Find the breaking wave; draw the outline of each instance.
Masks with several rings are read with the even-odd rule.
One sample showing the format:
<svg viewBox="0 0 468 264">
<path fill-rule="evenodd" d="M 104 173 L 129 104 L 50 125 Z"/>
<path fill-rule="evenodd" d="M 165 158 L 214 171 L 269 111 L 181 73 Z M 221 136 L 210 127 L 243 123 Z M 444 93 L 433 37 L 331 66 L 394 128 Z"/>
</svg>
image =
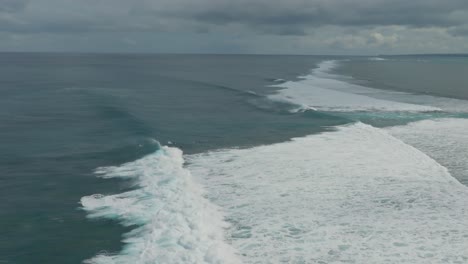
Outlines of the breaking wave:
<svg viewBox="0 0 468 264">
<path fill-rule="evenodd" d="M 248 149 L 223 150 L 189 156 L 189 168 L 196 177 L 202 179 L 207 189 L 209 198 L 224 209 L 232 225 L 229 230 L 232 243 L 239 251 L 245 263 L 445 263 L 467 262 L 468 258 L 467 248 L 468 226 L 468 189 L 451 176 L 447 169 L 423 153 L 399 140 L 383 130 L 360 123 L 339 127 L 336 131 L 294 139 L 288 142 Z"/>
<path fill-rule="evenodd" d="M 103 195 L 97 194 L 81 198 L 81 203 L 89 218 L 98 218 L 113 219 L 119 221 L 122 225 L 136 227 L 130 232 L 125 234 L 123 251 L 117 254 L 101 254 L 87 261 L 89 263 L 239 263 L 238 258 L 233 249 L 224 239 L 224 231 L 228 226 L 218 208 L 203 197 L 204 193 L 203 188 L 194 181 L 189 171 L 183 168 L 184 161 L 180 149 L 163 146 L 160 150 L 141 159 L 115 167 L 109 167 L 97 168 L 96 173 L 103 178 L 119 178 L 132 180 L 135 184 L 135 190 L 113 195 Z"/>
<path fill-rule="evenodd" d="M 466 155 L 456 159 L 450 154 L 453 149 L 466 152 L 466 123 L 454 118 L 426 120 L 392 128 L 380 129 L 359 122 L 344 126 L 335 127 L 334 131 L 293 139 L 287 142 L 244 149 L 228 149 L 184 156 L 188 163 L 184 165 L 182 151 L 176 148 L 162 147 L 154 153 L 135 161 L 112 167 L 97 168 L 96 174 L 104 178 L 121 178 L 131 180 L 135 183 L 134 190 L 114 195 L 94 195 L 83 197 L 80 202 L 90 218 L 115 220 L 134 229 L 125 235 L 123 251 L 113 254 L 100 254 L 86 262 L 91 263 L 343 263 L 463 263 L 468 261 L 468 188 L 452 177 L 451 173 L 467 175 L 468 168 L 458 171 L 453 169 Z M 274 86 L 282 89 L 267 97 L 273 101 L 256 99 L 258 107 L 269 108 L 283 103 L 294 104 L 297 108 L 281 107 L 291 112 L 320 111 L 354 114 L 398 117 L 402 112 L 416 114 L 416 120 L 440 116 L 447 117 L 446 112 L 468 112 L 466 101 L 374 89 L 348 83 L 329 72 L 339 65 L 337 61 L 326 61 L 298 81 L 278 81 Z M 447 138 L 441 127 L 457 132 Z"/>
<path fill-rule="evenodd" d="M 332 60 L 322 62 L 309 75 L 301 76 L 299 81 L 289 81 L 279 84 L 272 85 L 272 87 L 283 88 L 276 93 L 269 96 L 270 100 L 292 103 L 298 105 L 300 109 L 314 109 L 318 111 L 343 112 L 438 112 L 444 111 L 455 112 L 468 112 L 468 106 L 464 100 L 438 97 L 427 95 L 412 94 L 403 92 L 375 89 L 350 83 L 344 80 L 345 76 L 341 76 L 330 73 L 334 68 L 338 67 L 340 62 Z"/>
</svg>

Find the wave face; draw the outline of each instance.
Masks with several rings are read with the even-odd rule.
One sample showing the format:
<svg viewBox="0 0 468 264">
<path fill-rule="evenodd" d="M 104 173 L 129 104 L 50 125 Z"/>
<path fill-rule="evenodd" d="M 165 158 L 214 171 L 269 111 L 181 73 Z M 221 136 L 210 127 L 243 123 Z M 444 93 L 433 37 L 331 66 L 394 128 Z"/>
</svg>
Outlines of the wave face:
<svg viewBox="0 0 468 264">
<path fill-rule="evenodd" d="M 229 230 L 233 245 L 239 250 L 245 263 L 460 263 L 468 261 L 467 243 L 468 233 L 468 189 L 453 178 L 446 169 L 428 156 L 379 129 L 360 123 L 339 127 L 336 131 L 294 139 L 288 142 L 248 149 L 224 150 L 189 156 L 189 168 L 195 176 L 203 180 L 207 189 L 209 198 L 224 209 L 232 225 Z"/>
<path fill-rule="evenodd" d="M 95 195 L 83 197 L 81 201 L 82 206 L 88 213 L 89 218 L 103 218 L 116 220 L 127 226 L 136 227 L 131 232 L 126 234 L 124 241 L 125 245 L 123 251 L 116 255 L 101 254 L 85 262 L 90 263 L 239 263 L 238 259 L 233 249 L 224 239 L 224 229 L 228 226 L 218 208 L 203 197 L 203 190 L 200 185 L 194 182 L 189 171 L 183 168 L 183 161 L 182 153 L 178 148 L 162 147 L 159 151 L 136 161 L 124 164 L 117 167 L 109 167 L 97 168 L 96 173 L 103 178 L 121 178 L 134 181 L 136 189 L 116 195 Z"/>
</svg>

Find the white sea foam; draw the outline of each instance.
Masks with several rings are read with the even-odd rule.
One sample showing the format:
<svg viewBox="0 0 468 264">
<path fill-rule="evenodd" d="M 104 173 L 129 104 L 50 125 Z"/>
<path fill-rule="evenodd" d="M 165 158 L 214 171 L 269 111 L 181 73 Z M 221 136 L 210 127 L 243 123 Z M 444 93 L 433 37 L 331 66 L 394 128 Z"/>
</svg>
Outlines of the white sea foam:
<svg viewBox="0 0 468 264">
<path fill-rule="evenodd" d="M 279 79 L 275 79 L 272 81 L 277 82 L 284 82 L 285 80 L 280 78 Z"/>
<path fill-rule="evenodd" d="M 229 229 L 233 245 L 239 250 L 245 263 L 468 263 L 468 189 L 453 178 L 445 168 L 423 153 L 395 138 L 383 130 L 359 123 L 340 128 L 336 131 L 294 139 L 288 142 L 248 149 L 223 150 L 186 157 L 193 175 L 205 183 L 209 198 L 224 209 L 233 226 Z"/>
<path fill-rule="evenodd" d="M 275 94 L 269 96 L 271 100 L 281 101 L 285 101 L 299 105 L 303 108 L 306 106 L 315 109 L 325 111 L 337 111 L 341 112 L 348 111 L 410 111 L 414 112 L 435 111 L 441 111 L 442 109 L 438 107 L 390 100 L 391 96 L 398 94 L 410 95 L 406 93 L 387 91 L 369 88 L 349 83 L 339 79 L 338 76 L 329 73 L 333 68 L 337 67 L 337 61 L 325 61 L 319 64 L 318 68 L 314 69 L 310 75 L 302 76 L 300 81 L 289 81 L 281 84 L 273 85 L 273 87 L 285 88 L 280 90 Z"/>
<path fill-rule="evenodd" d="M 387 59 L 379 57 L 370 57 L 372 58 L 368 58 L 368 60 L 375 61 L 386 61 Z"/>
<path fill-rule="evenodd" d="M 456 113 L 468 113 L 468 101 L 454 98 L 440 97 L 428 95 L 416 94 L 412 94 L 401 92 L 384 91 L 384 92 L 377 95 L 381 98 L 387 98 L 401 102 L 420 105 L 425 105 L 433 107 L 440 109 L 445 112 Z"/>
<path fill-rule="evenodd" d="M 390 133 L 422 151 L 432 157 L 440 163 L 448 168 L 452 174 L 462 182 L 468 184 L 468 119 L 444 118 L 446 119 L 425 120 L 412 123 L 406 125 L 387 128 Z"/>
<path fill-rule="evenodd" d="M 319 63 L 319 66 L 312 70 L 312 73 L 315 75 L 326 76 L 326 77 L 333 76 L 330 72 L 337 67 L 338 67 L 338 61 L 334 60 L 326 60 Z M 309 77 L 309 75 L 306 75 L 305 78 Z"/>
<path fill-rule="evenodd" d="M 224 239 L 224 230 L 228 226 L 218 208 L 203 197 L 203 190 L 192 178 L 190 172 L 183 168 L 182 152 L 175 148 L 163 147 L 162 149 L 139 160 L 116 167 L 98 168 L 97 173 L 104 178 L 125 178 L 134 180 L 138 188 L 132 191 L 114 195 L 94 195 L 81 198 L 82 207 L 89 212 L 88 217 L 116 219 L 126 226 L 137 226 L 134 230 L 125 235 L 123 251 L 117 254 L 109 255 L 99 255 L 86 262 L 91 263 L 239 263 L 238 258 L 231 246 Z"/>
</svg>

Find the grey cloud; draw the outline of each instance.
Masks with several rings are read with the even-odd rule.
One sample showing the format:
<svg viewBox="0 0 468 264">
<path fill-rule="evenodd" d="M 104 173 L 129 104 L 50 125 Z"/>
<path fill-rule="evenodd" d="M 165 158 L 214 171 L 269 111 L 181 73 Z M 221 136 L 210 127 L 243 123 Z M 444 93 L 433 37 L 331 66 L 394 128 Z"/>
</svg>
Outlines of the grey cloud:
<svg viewBox="0 0 468 264">
<path fill-rule="evenodd" d="M 451 15 L 455 12 L 468 9 L 468 0 L 448 0 L 444 1 L 436 0 L 391 0 L 312 0 L 308 1 L 300 0 L 283 1 L 279 0 L 262 0 L 248 1 L 244 0 L 234 1 L 200 1 L 174 0 L 171 5 L 157 4 L 147 1 L 147 11 L 153 9 L 156 15 L 172 17 L 178 17 L 211 24 L 241 23 L 252 27 L 280 26 L 284 28 L 288 26 L 302 28 L 315 27 L 327 25 L 348 26 L 374 26 L 401 25 L 413 27 L 447 26 L 463 24 L 468 21 L 462 17 L 455 17 Z"/>
<path fill-rule="evenodd" d="M 23 12 L 27 1 L 21 0 L 0 0 L 0 12 L 15 13 L 14 18 L 22 23 L 12 23 L 0 25 L 0 30 L 25 32 L 30 31 L 39 31 L 62 32 L 131 30 L 138 31 L 191 29 L 201 25 L 217 27 L 232 24 L 238 24 L 250 29 L 268 34 L 287 35 L 303 35 L 318 27 L 331 25 L 350 27 L 401 25 L 411 27 L 430 27 L 434 26 L 445 27 L 468 24 L 468 17 L 453 15 L 462 10 L 468 11 L 468 1 L 464 0 L 358 0 L 206 0 L 137 0 L 133 1 L 111 0 L 61 0 L 35 0 L 33 9 Z"/>
<path fill-rule="evenodd" d="M 462 25 L 464 26 L 453 27 L 448 30 L 448 34 L 449 33 L 452 35 L 457 37 L 461 37 L 468 36 L 468 25 Z"/>
<path fill-rule="evenodd" d="M 28 1 L 24 0 L 0 0 L 0 13 L 15 13 L 19 11 L 23 10 L 26 5 Z"/>
<path fill-rule="evenodd" d="M 258 24 L 298 24 L 321 25 L 339 25 L 343 26 L 354 25 L 406 25 L 419 26 L 448 25 L 458 22 L 449 20 L 448 15 L 459 8 L 467 8 L 466 1 L 440 1 L 431 3 L 427 1 L 387 1 L 383 2 L 375 1 L 344 1 L 328 0 L 326 1 L 311 1 L 307 2 L 297 1 L 288 1 L 287 4 L 293 6 L 286 8 L 281 6 L 280 2 L 275 3 L 271 1 L 265 2 L 255 5 L 247 5 L 225 6 L 220 8 L 214 9 L 209 8 L 192 14 L 196 19 L 209 22 L 236 22 Z"/>
<path fill-rule="evenodd" d="M 53 47 L 69 48 L 60 46 L 61 38 L 74 44 L 93 48 L 92 43 L 112 43 L 122 43 L 122 50 L 127 46 L 139 46 L 142 50 L 146 40 L 145 50 L 156 49 L 174 52 L 174 47 L 166 38 L 183 39 L 181 52 L 198 50 L 208 51 L 216 42 L 216 51 L 228 50 L 237 52 L 247 50 L 258 52 L 279 52 L 283 51 L 312 53 L 316 50 L 322 50 L 332 54 L 334 50 L 354 50 L 358 52 L 378 52 L 382 50 L 410 52 L 414 49 L 426 52 L 439 47 L 447 47 L 460 50 L 468 49 L 465 39 L 468 35 L 468 0 L 462 0 L 197 0 L 0 0 L 0 47 L 14 48 L 22 43 L 23 47 L 32 47 L 40 41 L 44 47 Z M 21 36 L 30 36 L 27 41 Z"/>
</svg>

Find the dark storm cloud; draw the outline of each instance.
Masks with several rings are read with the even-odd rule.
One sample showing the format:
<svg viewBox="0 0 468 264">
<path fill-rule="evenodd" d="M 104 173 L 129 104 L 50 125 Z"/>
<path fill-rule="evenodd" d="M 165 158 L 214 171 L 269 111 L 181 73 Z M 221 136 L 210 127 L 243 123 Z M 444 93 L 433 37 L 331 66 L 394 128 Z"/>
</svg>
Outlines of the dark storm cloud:
<svg viewBox="0 0 468 264">
<path fill-rule="evenodd" d="M 418 27 L 431 26 L 444 26 L 457 24 L 461 22 L 451 18 L 451 14 L 456 11 L 468 9 L 468 1 L 464 0 L 415 0 L 411 1 L 405 0 L 382 1 L 376 0 L 355 0 L 351 1 L 341 0 L 323 0 L 301 1 L 296 0 L 282 1 L 275 1 L 258 0 L 254 1 L 230 1 L 213 3 L 203 7 L 197 8 L 174 10 L 170 15 L 188 18 L 209 23 L 243 23 L 253 25 L 327 25 L 350 26 L 405 25 Z"/>
<path fill-rule="evenodd" d="M 459 26 L 468 23 L 468 17 L 456 14 L 468 10 L 468 1 L 464 0 L 345 0 L 192 0 L 137 0 L 133 1 L 113 0 L 73 0 L 37 0 L 30 2 L 23 0 L 0 0 L 0 30 L 12 32 L 41 32 L 120 31 L 177 30 L 181 28 L 191 31 L 191 26 L 217 27 L 236 24 L 268 34 L 289 35 L 303 35 L 308 30 L 321 26 L 332 25 L 346 27 L 365 27 L 395 25 L 414 27 L 440 27 Z"/>
<path fill-rule="evenodd" d="M 113 47 L 117 50 L 172 52 L 208 52 L 307 53 L 334 52 L 339 49 L 358 53 L 391 53 L 468 51 L 468 0 L 0 0 L 0 50 L 106 50 Z"/>
<path fill-rule="evenodd" d="M 468 0 L 447 0 L 443 1 L 437 0 L 373 0 L 283 0 L 223 1 L 192 1 L 176 0 L 171 4 L 166 6 L 162 5 L 152 5 L 148 2 L 146 11 L 154 9 L 154 13 L 161 16 L 176 17 L 214 25 L 236 23 L 273 32 L 278 28 L 278 32 L 302 33 L 306 28 L 330 25 L 350 27 L 400 25 L 411 27 L 443 27 L 460 25 L 468 22 L 468 17 L 456 16 L 457 12 L 468 10 Z"/>
</svg>

